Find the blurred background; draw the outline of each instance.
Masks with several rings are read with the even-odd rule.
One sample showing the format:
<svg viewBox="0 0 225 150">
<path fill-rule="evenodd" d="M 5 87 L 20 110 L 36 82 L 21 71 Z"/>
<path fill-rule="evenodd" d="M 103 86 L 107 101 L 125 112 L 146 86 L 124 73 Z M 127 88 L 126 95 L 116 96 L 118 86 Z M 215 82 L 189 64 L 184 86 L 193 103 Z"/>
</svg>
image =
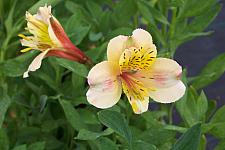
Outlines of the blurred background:
<svg viewBox="0 0 225 150">
<path fill-rule="evenodd" d="M 188 76 L 194 76 L 198 75 L 203 67 L 212 59 L 218 55 L 225 52 L 225 11 L 224 4 L 225 6 L 225 1 L 220 1 L 223 6 L 219 14 L 214 21 L 208 28 L 207 30 L 213 30 L 214 32 L 213 34 L 209 36 L 205 36 L 197 38 L 180 46 L 176 52 L 175 59 L 183 66 L 187 68 L 188 72 Z M 225 104 L 225 85 L 224 87 L 225 81 L 225 75 L 223 75 L 220 79 L 215 82 L 204 89 L 205 92 L 208 98 L 217 100 L 218 107 L 219 106 L 221 106 Z"/>
<path fill-rule="evenodd" d="M 221 2 L 223 6 L 219 14 L 213 22 L 208 28 L 208 30 L 213 30 L 214 32 L 213 34 L 209 36 L 205 36 L 197 38 L 180 46 L 176 52 L 175 57 L 175 58 L 182 66 L 187 68 L 188 72 L 188 76 L 194 76 L 198 75 L 203 67 L 212 59 L 218 55 L 225 52 L 225 10 L 224 5 L 225 7 L 225 1 L 221 1 Z M 205 88 L 204 89 L 205 93 L 209 99 L 212 99 L 217 101 L 217 107 L 220 107 L 225 104 L 225 74 L 223 74 L 220 78 L 220 79 L 211 84 Z M 208 139 L 207 150 L 211 150 L 215 148 L 215 147 L 218 143 L 218 140 L 217 140 L 211 136 L 208 136 L 207 139 Z"/>
</svg>

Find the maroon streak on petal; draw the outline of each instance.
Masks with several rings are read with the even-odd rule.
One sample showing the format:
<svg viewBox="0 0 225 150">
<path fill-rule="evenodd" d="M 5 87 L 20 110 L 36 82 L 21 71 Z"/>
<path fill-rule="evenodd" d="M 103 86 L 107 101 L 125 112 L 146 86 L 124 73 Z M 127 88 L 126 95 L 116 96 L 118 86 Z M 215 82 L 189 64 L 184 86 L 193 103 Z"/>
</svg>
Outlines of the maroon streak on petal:
<svg viewBox="0 0 225 150">
<path fill-rule="evenodd" d="M 65 51 L 59 50 L 55 49 L 57 50 L 50 50 L 47 54 L 47 56 L 55 56 L 61 58 L 70 59 L 68 60 L 76 61 L 82 63 L 83 63 L 77 55 L 73 53 Z"/>
<path fill-rule="evenodd" d="M 80 62 L 84 63 L 85 62 L 86 62 L 88 58 L 87 57 L 81 50 L 74 45 L 68 37 L 60 23 L 54 18 L 52 16 L 50 19 L 50 24 L 53 30 L 53 31 L 57 38 L 62 44 L 65 49 L 76 55 L 79 60 L 80 58 Z"/>
</svg>

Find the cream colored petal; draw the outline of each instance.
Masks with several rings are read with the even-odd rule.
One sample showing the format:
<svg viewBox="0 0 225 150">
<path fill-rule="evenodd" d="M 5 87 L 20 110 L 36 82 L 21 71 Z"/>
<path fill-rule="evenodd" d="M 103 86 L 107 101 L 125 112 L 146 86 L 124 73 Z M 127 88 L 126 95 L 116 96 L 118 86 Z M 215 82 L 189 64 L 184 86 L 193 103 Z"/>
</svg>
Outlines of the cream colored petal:
<svg viewBox="0 0 225 150">
<path fill-rule="evenodd" d="M 42 7 L 39 7 L 39 9 L 37 13 L 37 14 L 34 15 L 35 18 L 41 20 L 47 24 L 48 24 L 49 20 L 49 19 L 51 16 L 51 6 L 44 5 L 46 6 Z"/>
<path fill-rule="evenodd" d="M 149 101 L 149 97 L 145 97 L 145 99 L 143 100 L 131 100 L 130 103 L 135 114 L 140 114 L 146 112 L 148 109 Z"/>
<path fill-rule="evenodd" d="M 24 72 L 23 77 L 24 78 L 25 78 L 29 77 L 28 73 L 31 71 L 35 71 L 41 67 L 42 60 L 43 60 L 45 56 L 48 52 L 50 50 L 47 50 L 41 53 L 36 57 L 35 58 L 31 63 L 28 68 L 26 72 Z"/>
<path fill-rule="evenodd" d="M 38 46 L 38 44 L 33 37 L 31 38 L 34 40 L 29 40 L 21 39 L 20 41 L 23 47 L 24 46 L 29 47 L 34 49 L 38 49 L 37 44 Z"/>
<path fill-rule="evenodd" d="M 165 58 L 157 58 L 153 64 L 149 69 L 149 71 L 143 71 L 140 73 L 136 75 L 147 87 L 152 89 L 163 88 L 167 88 L 172 86 L 178 83 L 182 74 L 182 67 L 175 61 L 171 59 Z"/>
<path fill-rule="evenodd" d="M 121 96 L 122 90 L 121 84 L 117 76 L 118 70 L 115 69 L 113 64 L 107 61 L 104 61 L 94 66 L 90 71 L 87 78 L 88 78 L 88 82 L 90 86 L 90 87 L 86 95 L 87 97 L 88 102 L 98 108 L 102 108 L 102 109 L 111 107 L 116 104 L 119 100 Z"/>
<path fill-rule="evenodd" d="M 119 60 L 121 55 L 122 54 L 126 47 L 126 43 L 128 39 L 128 37 L 127 36 L 119 35 L 120 36 L 115 37 L 109 41 L 107 49 L 107 56 L 108 60 L 114 62 L 118 62 L 119 64 Z"/>
<path fill-rule="evenodd" d="M 185 86 L 182 82 L 183 81 L 178 81 L 177 84 L 174 85 L 170 87 L 166 88 L 160 88 L 153 90 L 155 91 L 150 91 L 150 93 L 149 94 L 152 99 L 157 102 L 164 103 L 170 103 L 174 102 L 178 100 L 184 95 L 186 87 Z"/>
<path fill-rule="evenodd" d="M 154 47 L 152 46 L 153 44 L 152 37 L 149 32 L 148 32 L 144 30 L 139 28 L 139 29 L 134 30 L 132 36 L 132 38 L 137 48 L 138 46 L 139 48 L 142 47 L 145 49 L 148 49 Z"/>
</svg>

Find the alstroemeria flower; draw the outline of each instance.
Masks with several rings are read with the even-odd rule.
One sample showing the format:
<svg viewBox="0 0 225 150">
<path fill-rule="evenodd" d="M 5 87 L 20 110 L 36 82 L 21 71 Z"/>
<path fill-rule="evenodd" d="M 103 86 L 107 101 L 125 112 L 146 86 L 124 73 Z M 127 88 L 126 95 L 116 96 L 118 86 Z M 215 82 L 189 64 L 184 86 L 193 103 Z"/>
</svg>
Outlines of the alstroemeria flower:
<svg viewBox="0 0 225 150">
<path fill-rule="evenodd" d="M 77 61 L 81 63 L 85 63 L 88 59 L 86 55 L 72 43 L 66 34 L 63 28 L 56 18 L 51 14 L 51 6 L 43 6 L 45 7 L 40 7 L 37 13 L 38 14 L 32 15 L 28 12 L 26 12 L 27 28 L 24 29 L 28 30 L 32 35 L 31 36 L 27 36 L 20 34 L 18 35 L 23 38 L 20 43 L 24 46 L 25 46 L 29 47 L 22 50 L 20 51 L 22 52 L 26 52 L 33 49 L 41 51 L 41 52 L 32 62 L 28 68 L 28 70 L 24 73 L 23 78 L 28 77 L 28 72 L 30 71 L 34 71 L 40 68 L 43 57 L 44 58 L 47 56 L 54 56 L 64 58 L 71 60 Z"/>
<path fill-rule="evenodd" d="M 86 95 L 88 102 L 98 108 L 102 108 L 102 109 L 111 107 L 119 101 L 123 90 L 126 95 L 135 113 L 138 114 L 142 113 L 148 110 L 149 98 L 150 97 L 154 100 L 161 103 L 171 103 L 181 98 L 185 92 L 185 86 L 180 79 L 182 72 L 182 68 L 176 61 L 165 58 L 156 58 L 157 52 L 156 47 L 153 43 L 151 35 L 146 31 L 142 29 L 137 29 L 133 31 L 132 36 L 126 36 L 120 35 L 110 40 L 107 49 L 107 55 L 108 61 L 100 62 L 91 69 L 88 75 L 88 82 L 90 87 Z"/>
</svg>

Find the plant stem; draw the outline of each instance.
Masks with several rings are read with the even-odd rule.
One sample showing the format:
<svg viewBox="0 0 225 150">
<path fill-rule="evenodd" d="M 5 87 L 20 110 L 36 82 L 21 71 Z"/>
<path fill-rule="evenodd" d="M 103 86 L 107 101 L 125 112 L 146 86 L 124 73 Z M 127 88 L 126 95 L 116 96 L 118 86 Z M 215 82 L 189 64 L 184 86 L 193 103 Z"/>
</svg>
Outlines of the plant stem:
<svg viewBox="0 0 225 150">
<path fill-rule="evenodd" d="M 172 11 L 172 17 L 169 33 L 169 41 L 170 39 L 169 43 L 170 47 L 169 48 L 171 58 L 173 58 L 174 52 L 175 54 L 176 47 L 173 39 L 174 39 L 175 30 L 176 26 L 176 21 L 177 15 L 176 17 L 177 13 L 177 8 L 173 8 Z"/>
</svg>

